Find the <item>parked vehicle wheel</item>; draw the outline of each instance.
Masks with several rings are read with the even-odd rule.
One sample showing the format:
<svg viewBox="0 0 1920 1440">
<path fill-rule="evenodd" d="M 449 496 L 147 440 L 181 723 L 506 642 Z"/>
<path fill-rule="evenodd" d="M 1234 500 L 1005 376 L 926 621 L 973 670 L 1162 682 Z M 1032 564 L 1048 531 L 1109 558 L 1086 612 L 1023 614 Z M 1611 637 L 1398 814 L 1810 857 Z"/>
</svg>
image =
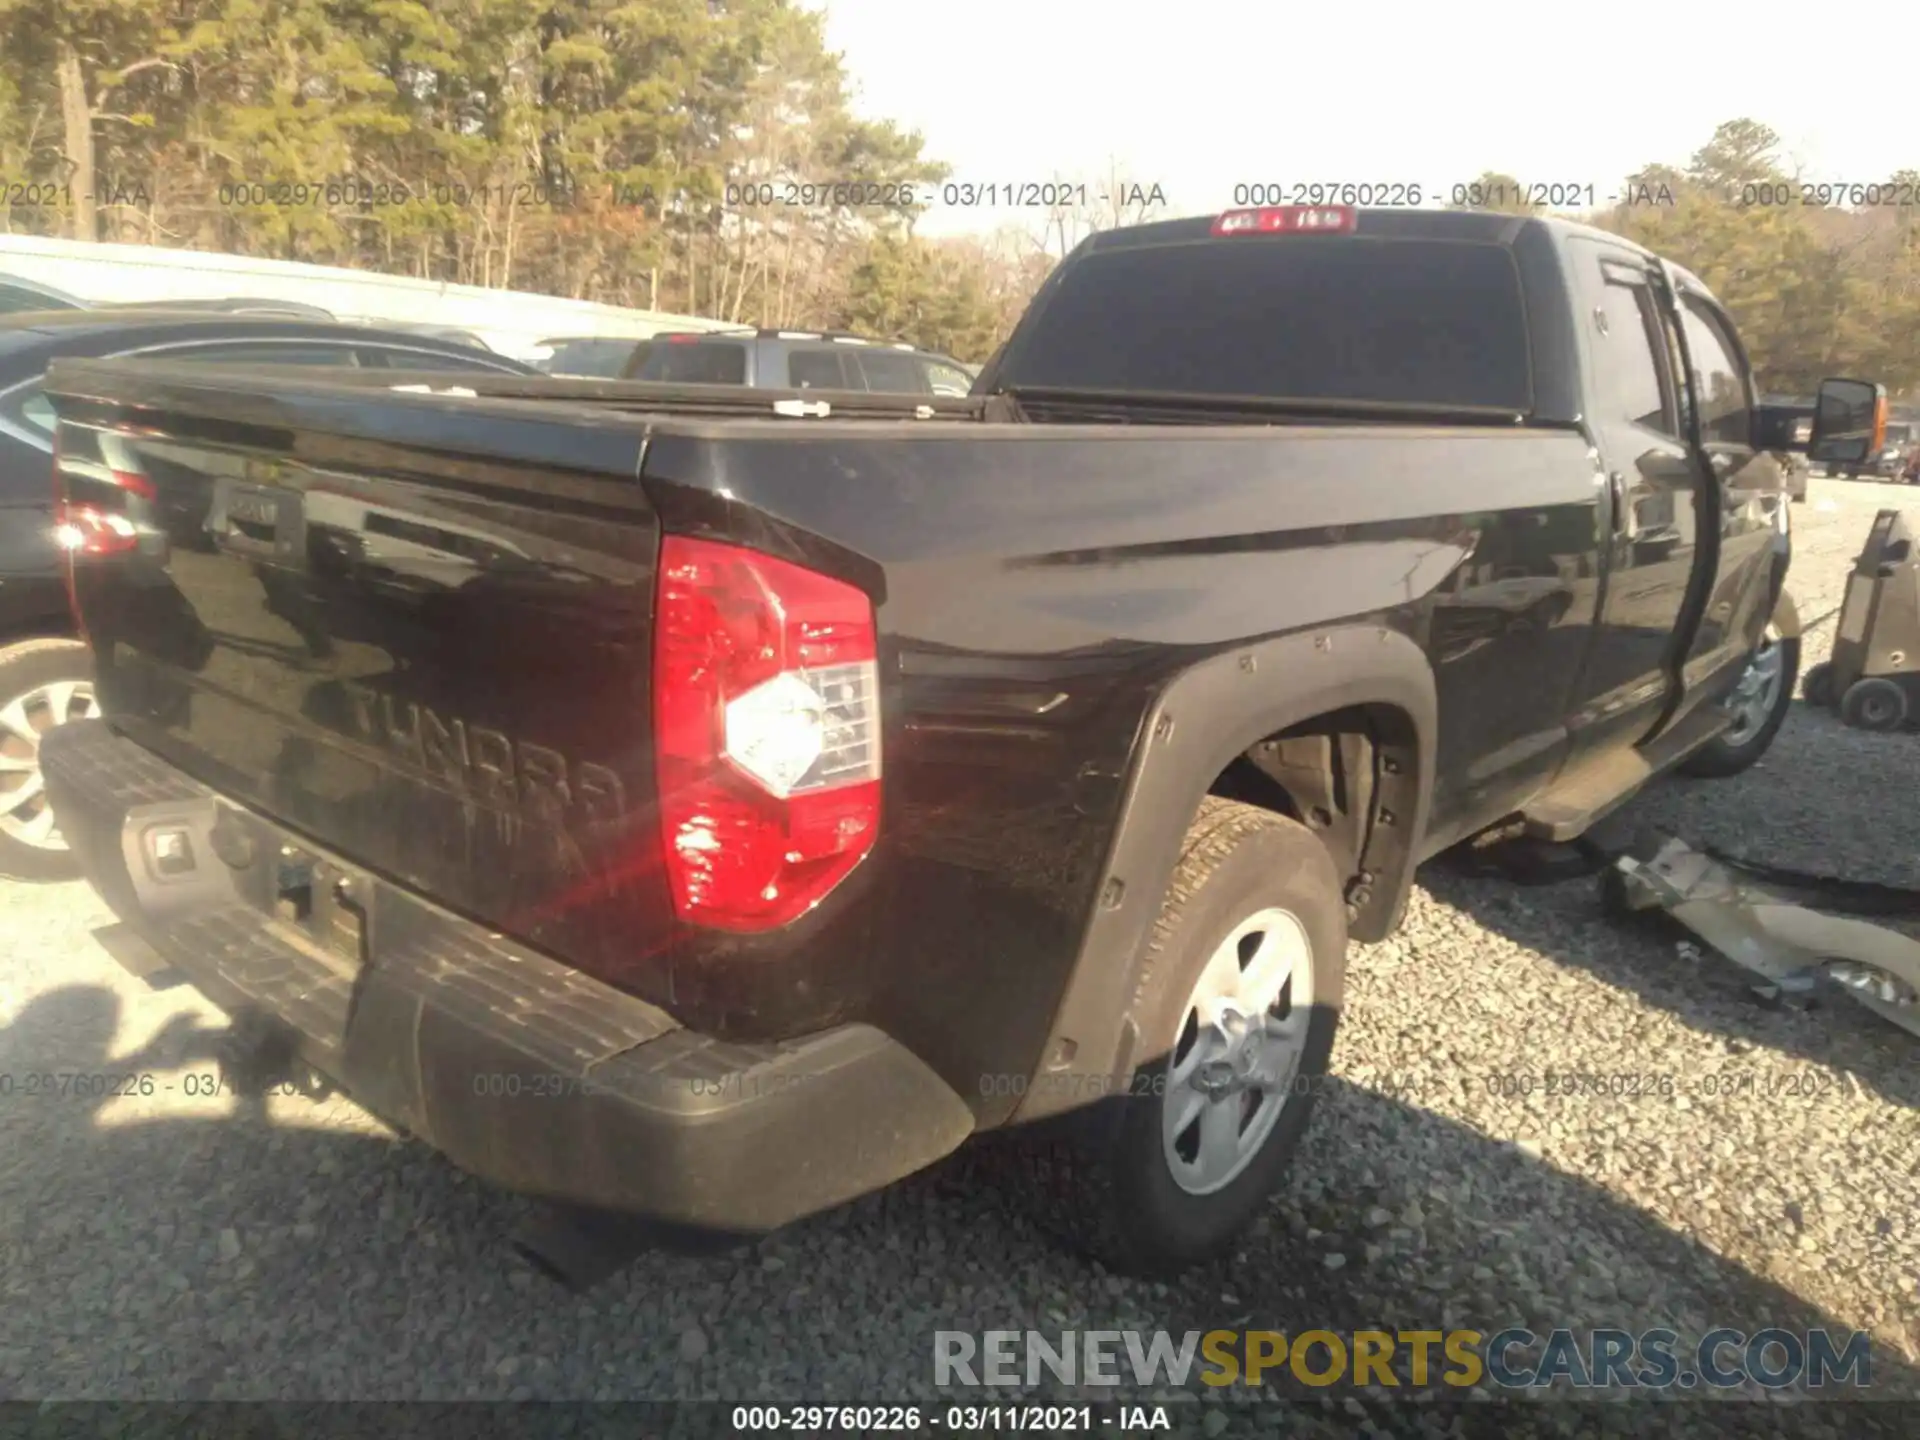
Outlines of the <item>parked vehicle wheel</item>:
<svg viewBox="0 0 1920 1440">
<path fill-rule="evenodd" d="M 1820 662 L 1809 668 L 1802 678 L 1802 696 L 1809 704 L 1830 708 L 1834 703 L 1832 666 L 1830 662 Z"/>
<path fill-rule="evenodd" d="M 1169 1274 L 1226 1251 L 1254 1220 L 1278 1184 L 1307 1124 L 1329 1058 L 1341 1001 L 1347 933 L 1339 876 L 1323 843 L 1293 820 L 1250 806 L 1209 797 L 1192 823 L 1155 928 L 1131 1016 L 1141 1032 L 1141 1060 L 1107 1125 L 1052 1150 L 1046 1213 L 1068 1240 L 1114 1270 L 1141 1275 Z"/>
<path fill-rule="evenodd" d="M 1768 749 L 1791 707 L 1798 668 L 1800 644 L 1798 638 L 1781 637 L 1774 625 L 1769 625 L 1744 674 L 1727 702 L 1735 717 L 1729 728 L 1682 763 L 1680 773 L 1698 778 L 1726 778 L 1740 773 L 1754 765 Z"/>
<path fill-rule="evenodd" d="M 48 882 L 77 878 L 81 870 L 59 833 L 45 793 L 38 761 L 40 738 L 57 724 L 96 715 L 90 651 L 82 644 L 69 640 L 35 639 L 0 649 L 0 875 L 22 880 Z"/>
<path fill-rule="evenodd" d="M 1849 725 L 1868 731 L 1889 732 L 1901 728 L 1908 719 L 1908 702 L 1904 689 L 1894 681 L 1881 677 L 1868 677 L 1855 682 L 1842 697 L 1840 709 L 1842 719 Z"/>
</svg>

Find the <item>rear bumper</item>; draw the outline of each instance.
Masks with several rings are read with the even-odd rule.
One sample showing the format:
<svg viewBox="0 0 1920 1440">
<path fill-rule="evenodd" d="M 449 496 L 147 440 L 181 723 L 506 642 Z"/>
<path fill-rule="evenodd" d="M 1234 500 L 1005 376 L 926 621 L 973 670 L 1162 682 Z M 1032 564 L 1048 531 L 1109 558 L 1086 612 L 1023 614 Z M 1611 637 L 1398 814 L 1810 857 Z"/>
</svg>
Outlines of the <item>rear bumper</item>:
<svg viewBox="0 0 1920 1440">
<path fill-rule="evenodd" d="M 97 890 L 126 925 L 219 1006 L 282 1030 L 303 1058 L 371 1110 L 479 1176 L 513 1190 L 731 1232 L 762 1232 L 884 1186 L 954 1150 L 974 1127 L 967 1104 L 906 1049 L 872 1026 L 851 1025 L 780 1044 L 733 1045 L 685 1029 L 664 1012 L 435 906 L 226 801 L 97 720 L 50 731 L 40 753 L 47 786 L 64 834 Z M 189 865 L 163 875 L 149 844 L 169 831 L 184 837 Z"/>
</svg>

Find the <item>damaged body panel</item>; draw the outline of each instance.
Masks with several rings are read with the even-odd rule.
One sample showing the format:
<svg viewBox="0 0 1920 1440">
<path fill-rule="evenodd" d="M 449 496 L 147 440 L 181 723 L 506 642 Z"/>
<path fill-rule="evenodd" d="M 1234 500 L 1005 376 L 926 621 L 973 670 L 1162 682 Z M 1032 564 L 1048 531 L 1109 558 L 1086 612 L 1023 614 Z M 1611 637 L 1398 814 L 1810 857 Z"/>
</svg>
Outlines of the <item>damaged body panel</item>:
<svg viewBox="0 0 1920 1440">
<path fill-rule="evenodd" d="M 1620 902 L 1630 911 L 1664 910 L 1717 951 L 1783 993 L 1810 993 L 1826 980 L 1895 1025 L 1920 1036 L 1920 942 L 1895 930 L 1854 917 L 1826 914 L 1789 901 L 1739 876 L 1738 870 L 1675 839 L 1667 839 L 1647 858 L 1622 856 L 1608 877 Z"/>
</svg>

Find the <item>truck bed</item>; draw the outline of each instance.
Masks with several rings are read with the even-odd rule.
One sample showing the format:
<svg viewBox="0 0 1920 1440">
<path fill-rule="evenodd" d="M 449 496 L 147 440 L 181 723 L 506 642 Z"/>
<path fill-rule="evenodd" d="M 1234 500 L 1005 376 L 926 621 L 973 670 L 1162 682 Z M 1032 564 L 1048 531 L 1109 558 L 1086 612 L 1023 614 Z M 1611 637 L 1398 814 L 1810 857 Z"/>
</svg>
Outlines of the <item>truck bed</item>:
<svg viewBox="0 0 1920 1440">
<path fill-rule="evenodd" d="M 865 419 L 763 419 L 770 393 L 462 377 L 456 394 L 394 392 L 395 378 L 203 371 L 188 382 L 95 362 L 58 366 L 52 378 L 70 487 L 88 434 L 118 436 L 154 490 L 154 531 L 138 555 L 76 568 L 76 589 L 113 725 L 144 748 L 251 809 L 393 882 L 722 1035 L 757 1040 L 864 1016 L 882 1017 L 934 1064 L 1037 1045 L 1086 917 L 1146 714 L 1165 679 L 1229 644 L 1339 622 L 1367 621 L 1432 651 L 1470 650 L 1475 625 L 1512 623 L 1512 576 L 1468 584 L 1465 560 L 1500 561 L 1506 532 L 1536 552 L 1548 528 L 1590 538 L 1597 491 L 1584 440 L 1573 430 L 1514 427 L 1049 425 L 989 422 L 979 401 L 945 402 L 921 420 L 898 397 L 864 396 Z M 663 532 L 721 539 L 837 575 L 866 590 L 877 606 L 887 778 L 879 847 L 820 912 L 775 938 L 689 934 L 663 899 L 651 750 L 649 680 L 656 560 Z M 1032 1033 L 970 1034 L 956 1002 L 985 985 L 1003 986 Z M 1535 586 L 1566 597 L 1559 614 L 1591 612 L 1594 584 L 1533 554 Z M 1576 622 L 1542 634 L 1539 662 L 1571 683 L 1582 631 Z M 1488 683 L 1469 656 L 1447 672 L 1464 693 Z M 895 956 L 925 957 L 913 986 L 895 984 Z M 748 983 L 775 956 L 790 984 Z M 1461 709 L 1501 724 L 1496 695 Z"/>
</svg>

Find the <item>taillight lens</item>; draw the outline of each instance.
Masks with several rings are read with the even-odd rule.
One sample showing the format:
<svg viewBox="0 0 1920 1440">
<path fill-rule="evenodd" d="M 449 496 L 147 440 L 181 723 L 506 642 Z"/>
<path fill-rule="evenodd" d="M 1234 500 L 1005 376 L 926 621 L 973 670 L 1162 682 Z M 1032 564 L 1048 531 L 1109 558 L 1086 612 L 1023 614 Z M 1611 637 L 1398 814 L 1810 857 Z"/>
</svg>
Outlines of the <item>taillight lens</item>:
<svg viewBox="0 0 1920 1440">
<path fill-rule="evenodd" d="M 775 928 L 806 913 L 845 878 L 874 845 L 879 825 L 881 760 L 876 624 L 870 598 L 854 586 L 757 552 L 715 542 L 672 536 L 662 542 L 653 655 L 655 742 L 666 865 L 677 915 L 694 924 L 742 932 Z"/>
<path fill-rule="evenodd" d="M 132 551 L 138 546 L 138 529 L 125 515 L 90 505 L 62 503 L 56 513 L 55 540 L 61 549 L 71 555 L 101 556 Z"/>
<path fill-rule="evenodd" d="M 1357 226 L 1357 211 L 1351 206 L 1311 206 L 1289 205 L 1230 210 L 1220 215 L 1211 229 L 1215 235 L 1289 233 L 1352 233 Z"/>
</svg>

